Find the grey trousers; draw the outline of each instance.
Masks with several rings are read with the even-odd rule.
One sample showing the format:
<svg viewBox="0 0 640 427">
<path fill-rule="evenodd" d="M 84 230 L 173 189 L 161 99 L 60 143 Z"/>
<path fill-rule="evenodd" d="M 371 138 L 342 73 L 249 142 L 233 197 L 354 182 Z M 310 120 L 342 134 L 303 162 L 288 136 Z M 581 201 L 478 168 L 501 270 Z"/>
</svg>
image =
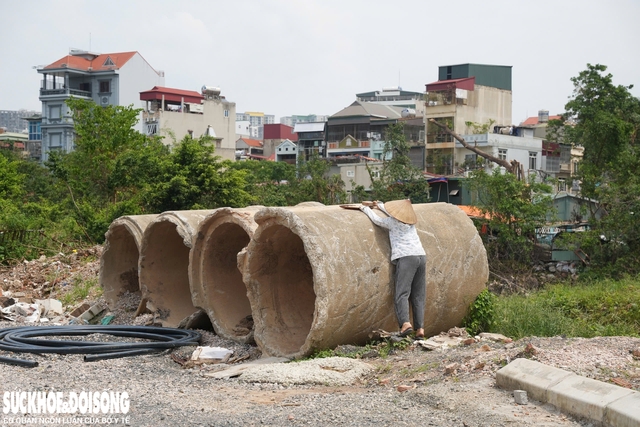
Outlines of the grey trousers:
<svg viewBox="0 0 640 427">
<path fill-rule="evenodd" d="M 410 321 L 409 316 L 409 303 L 410 301 L 413 314 L 413 330 L 423 328 L 426 294 L 426 256 L 408 256 L 396 259 L 395 272 L 395 310 L 399 325 L 401 328 L 403 323 Z"/>
</svg>

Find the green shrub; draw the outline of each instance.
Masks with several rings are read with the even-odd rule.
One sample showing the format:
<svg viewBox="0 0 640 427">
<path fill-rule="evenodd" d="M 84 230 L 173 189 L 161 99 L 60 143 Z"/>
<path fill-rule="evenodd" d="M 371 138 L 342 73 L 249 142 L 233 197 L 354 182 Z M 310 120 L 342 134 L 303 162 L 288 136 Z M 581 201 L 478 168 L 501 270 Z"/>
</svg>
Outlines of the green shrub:
<svg viewBox="0 0 640 427">
<path fill-rule="evenodd" d="M 490 293 L 488 289 L 484 289 L 469 306 L 469 310 L 462 323 L 470 335 L 474 336 L 481 332 L 485 332 L 489 331 L 494 323 L 494 314 L 495 296 Z"/>
</svg>

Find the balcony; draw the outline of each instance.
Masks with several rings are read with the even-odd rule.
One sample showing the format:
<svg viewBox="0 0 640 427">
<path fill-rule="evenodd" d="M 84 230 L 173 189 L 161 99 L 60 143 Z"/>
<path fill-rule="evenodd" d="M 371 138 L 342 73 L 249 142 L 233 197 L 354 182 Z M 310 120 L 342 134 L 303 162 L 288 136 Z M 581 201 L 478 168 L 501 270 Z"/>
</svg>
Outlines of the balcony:
<svg viewBox="0 0 640 427">
<path fill-rule="evenodd" d="M 67 96 L 65 97 L 73 96 L 78 97 L 91 98 L 91 92 L 78 89 L 66 88 L 60 88 L 56 89 L 40 89 L 40 97 L 51 96 Z"/>
</svg>

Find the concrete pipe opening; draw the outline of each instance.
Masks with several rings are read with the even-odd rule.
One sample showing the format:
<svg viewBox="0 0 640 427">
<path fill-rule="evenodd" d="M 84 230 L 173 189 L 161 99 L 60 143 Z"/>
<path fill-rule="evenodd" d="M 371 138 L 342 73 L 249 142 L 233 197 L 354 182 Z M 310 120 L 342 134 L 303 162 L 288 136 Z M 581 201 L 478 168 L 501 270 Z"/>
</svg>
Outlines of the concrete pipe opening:
<svg viewBox="0 0 640 427">
<path fill-rule="evenodd" d="M 189 255 L 195 228 L 209 211 L 180 211 L 160 214 L 155 221 L 150 224 L 144 234 L 139 266 L 142 297 L 147 300 L 146 307 L 151 311 L 156 313 L 163 326 L 170 327 L 185 326 L 184 322 L 189 320 L 198 311 L 192 302 L 189 281 Z"/>
<path fill-rule="evenodd" d="M 244 343 L 253 342 L 253 321 L 250 303 L 247 296 L 247 291 L 237 264 L 237 254 L 247 246 L 257 225 L 253 220 L 253 215 L 260 207 L 251 207 L 242 209 L 221 208 L 204 219 L 199 225 L 194 245 L 190 253 L 190 266 L 189 270 L 192 300 L 196 306 L 205 310 L 216 333 L 225 338 Z"/>
<path fill-rule="evenodd" d="M 142 215 L 138 216 L 129 216 L 121 217 L 113 221 L 105 235 L 104 250 L 100 262 L 99 282 L 103 290 L 103 295 L 111 310 L 115 307 L 120 296 L 126 293 L 139 293 L 140 287 L 138 273 L 138 265 L 140 253 L 140 249 L 143 233 L 149 223 L 155 219 L 158 215 Z"/>
<path fill-rule="evenodd" d="M 251 241 L 239 259 L 253 312 L 255 340 L 265 355 L 296 358 L 307 356 L 315 350 L 333 348 L 342 344 L 365 344 L 369 339 L 371 332 L 380 329 L 394 332 L 399 327 L 393 304 L 394 284 L 394 269 L 391 263 L 388 231 L 376 226 L 359 210 L 344 210 L 337 206 L 301 206 L 288 208 L 264 208 L 254 216 L 258 226 Z M 456 206 L 440 203 L 413 205 L 418 218 L 417 231 L 427 254 L 426 302 L 424 327 L 427 335 L 434 335 L 459 325 L 470 304 L 486 285 L 488 270 L 486 252 L 476 228 L 468 217 Z"/>
<path fill-rule="evenodd" d="M 258 246 L 249 268 L 250 276 L 261 285 L 255 296 L 255 305 L 260 312 L 261 321 L 270 327 L 264 328 L 261 337 L 262 342 L 269 342 L 277 354 L 295 354 L 304 345 L 312 326 L 316 300 L 312 268 L 301 238 L 283 225 L 275 225 L 264 228 L 260 236 L 261 242 Z"/>
</svg>

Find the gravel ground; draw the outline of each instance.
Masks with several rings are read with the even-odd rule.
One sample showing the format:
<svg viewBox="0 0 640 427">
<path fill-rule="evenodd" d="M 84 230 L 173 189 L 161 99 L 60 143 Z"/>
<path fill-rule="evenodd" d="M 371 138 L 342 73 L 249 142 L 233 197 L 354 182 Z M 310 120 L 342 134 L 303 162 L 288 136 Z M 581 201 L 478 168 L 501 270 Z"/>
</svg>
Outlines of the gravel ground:
<svg viewBox="0 0 640 427">
<path fill-rule="evenodd" d="M 195 347 L 186 347 L 156 354 L 84 363 L 82 355 L 22 354 L 18 357 L 38 361 L 39 367 L 31 368 L 0 364 L 0 391 L 3 397 L 0 407 L 5 407 L 5 392 L 62 392 L 66 396 L 73 392 L 128 392 L 130 408 L 127 414 L 82 416 L 76 421 L 65 415 L 57 415 L 55 419 L 46 419 L 44 415 L 35 415 L 33 420 L 8 421 L 12 414 L 0 413 L 0 426 L 17 425 L 50 425 L 59 421 L 74 421 L 72 425 L 104 425 L 117 423 L 134 426 L 292 426 L 296 425 L 327 426 L 348 425 L 371 426 L 591 426 L 591 422 L 566 416 L 551 406 L 530 400 L 528 405 L 515 405 L 512 393 L 495 387 L 495 372 L 516 357 L 525 357 L 581 375 L 640 391 L 640 338 L 614 337 L 585 339 L 545 338 L 527 338 L 514 342 L 479 340 L 455 347 L 430 351 L 414 345 L 384 357 L 371 352 L 357 362 L 367 367 L 345 385 L 336 385 L 329 380 L 322 382 L 293 380 L 292 373 L 301 369 L 302 363 L 270 367 L 267 375 L 245 375 L 228 379 L 214 379 L 212 375 L 226 368 L 247 364 L 261 358 L 259 348 L 223 339 L 208 331 L 201 331 L 201 344 L 234 350 L 227 364 L 195 365 L 188 360 Z M 76 276 L 96 278 L 101 247 L 95 247 L 86 254 L 60 255 L 53 259 L 33 261 L 0 271 L 0 284 L 5 292 L 21 292 L 28 298 L 61 297 L 72 288 Z M 132 318 L 139 303 L 139 295 L 128 294 L 113 311 L 115 318 L 112 324 L 150 324 L 154 317 L 147 315 Z M 335 365 L 323 367 L 334 374 L 351 370 L 339 360 Z M 20 322 L 0 321 L 0 328 L 21 326 Z M 94 303 L 101 299 L 91 292 L 85 302 Z M 109 336 L 91 336 L 90 340 L 116 340 Z M 17 357 L 12 353 L 0 351 L 0 356 Z M 92 258 L 91 262 L 82 262 L 81 255 Z M 345 345 L 345 352 L 356 350 Z"/>
<path fill-rule="evenodd" d="M 484 341 L 442 350 L 427 351 L 416 345 L 386 357 L 376 357 L 358 360 L 371 368 L 348 385 L 293 384 L 280 365 L 270 377 L 215 379 L 206 375 L 222 369 L 228 365 L 200 365 L 188 367 L 175 361 L 184 361 L 196 347 L 186 347 L 157 354 L 84 363 L 81 355 L 20 355 L 25 358 L 39 361 L 39 366 L 33 369 L 1 364 L 2 392 L 21 391 L 87 392 L 127 392 L 130 398 L 130 409 L 127 415 L 111 415 L 111 420 L 133 426 L 157 426 L 348 425 L 372 426 L 389 425 L 412 426 L 588 426 L 593 424 L 563 415 L 550 406 L 532 401 L 527 405 L 516 405 L 510 392 L 495 387 L 495 372 L 508 361 L 525 355 L 544 363 L 604 381 L 622 379 L 635 389 L 640 391 L 640 362 L 633 357 L 629 350 L 640 349 L 640 339 L 624 337 L 587 339 L 532 338 L 510 343 Z M 224 340 L 207 331 L 203 331 L 203 344 L 234 349 L 234 354 L 246 357 L 240 364 L 260 357 L 259 349 Z M 101 415 L 73 425 L 106 425 L 109 420 Z M 9 423 L 6 418 L 0 425 L 29 425 L 25 423 Z M 0 350 L 0 356 L 16 356 Z M 16 326 L 1 321 L 0 327 Z"/>
</svg>

